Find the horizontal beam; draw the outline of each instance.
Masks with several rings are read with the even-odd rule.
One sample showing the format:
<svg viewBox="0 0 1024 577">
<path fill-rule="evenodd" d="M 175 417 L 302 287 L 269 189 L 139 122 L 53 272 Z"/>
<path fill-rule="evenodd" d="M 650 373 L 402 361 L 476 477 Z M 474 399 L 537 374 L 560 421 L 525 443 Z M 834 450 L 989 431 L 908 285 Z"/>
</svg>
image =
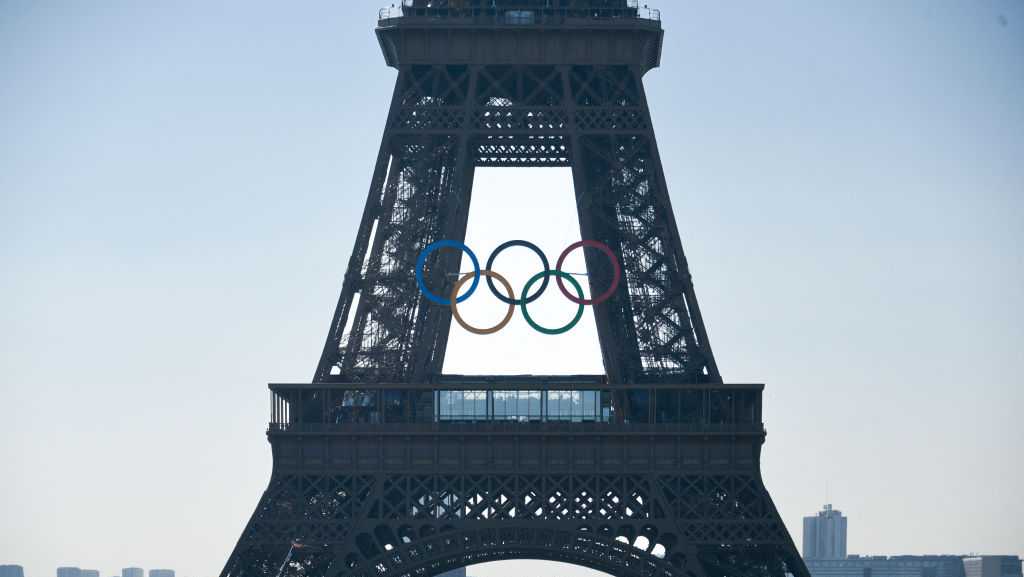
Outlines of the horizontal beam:
<svg viewBox="0 0 1024 577">
<path fill-rule="evenodd" d="M 634 66 L 645 72 L 660 65 L 663 32 L 659 21 L 634 19 L 576 21 L 550 26 L 513 26 L 475 22 L 471 20 L 412 18 L 396 18 L 382 22 L 375 31 L 387 65 L 396 68 L 410 65 L 444 64 L 613 65 Z"/>
<path fill-rule="evenodd" d="M 449 422 L 433 423 L 390 423 L 386 425 L 359 423 L 329 424 L 299 423 L 271 424 L 267 434 L 311 434 L 335 436 L 391 437 L 418 436 L 454 436 L 475 435 L 524 437 L 531 436 L 569 435 L 583 437 L 595 436 L 604 437 L 655 437 L 674 436 L 727 437 L 747 436 L 762 437 L 766 433 L 762 423 L 742 424 L 656 424 L 577 423 L 493 421 L 474 423 Z"/>
<path fill-rule="evenodd" d="M 438 390 L 463 391 L 488 390 L 517 391 L 532 391 L 537 390 L 560 391 L 591 390 L 597 389 L 614 391 L 631 390 L 704 390 L 727 391 L 764 391 L 765 384 L 723 384 L 719 383 L 675 384 L 656 383 L 646 384 L 601 384 L 590 382 L 573 383 L 558 381 L 519 380 L 510 376 L 507 381 L 452 382 L 426 383 L 271 383 L 267 386 L 274 392 L 301 390 L 395 390 L 432 391 Z"/>
</svg>

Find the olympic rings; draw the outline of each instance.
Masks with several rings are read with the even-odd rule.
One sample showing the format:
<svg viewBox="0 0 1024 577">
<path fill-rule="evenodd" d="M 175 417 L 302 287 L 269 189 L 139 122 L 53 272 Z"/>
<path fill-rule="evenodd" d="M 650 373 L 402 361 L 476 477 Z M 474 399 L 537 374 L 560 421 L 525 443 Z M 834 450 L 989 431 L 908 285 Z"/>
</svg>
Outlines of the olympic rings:
<svg viewBox="0 0 1024 577">
<path fill-rule="evenodd" d="M 549 335 L 558 335 L 563 334 L 573 329 L 580 321 L 584 313 L 585 307 L 582 303 L 578 303 L 579 305 L 577 313 L 572 321 L 563 327 L 556 329 L 548 329 L 537 324 L 528 313 L 527 306 L 527 302 L 522 302 L 521 307 L 524 317 L 529 325 L 537 331 Z M 560 280 L 563 278 L 568 279 L 579 294 L 581 300 L 584 294 L 581 286 L 572 275 L 561 271 L 545 270 L 531 278 L 524 288 L 524 295 L 539 280 L 543 277 L 545 280 L 550 276 L 554 275 Z"/>
<path fill-rule="evenodd" d="M 440 305 L 447 306 L 451 305 L 451 300 L 444 299 L 435 295 L 429 291 L 424 281 L 423 273 L 428 255 L 441 248 L 457 248 L 467 253 L 470 257 L 474 267 L 474 280 L 468 292 L 456 301 L 460 303 L 465 301 L 474 293 L 478 286 L 481 273 L 479 262 L 475 254 L 463 243 L 451 240 L 442 240 L 429 245 L 420 255 L 417 262 L 416 271 L 416 280 L 420 290 L 428 300 Z"/>
<path fill-rule="evenodd" d="M 489 282 L 493 279 L 497 279 L 504 287 L 510 297 L 502 299 L 508 301 L 509 306 L 506 315 L 500 323 L 489 329 L 478 329 L 466 323 L 460 314 L 457 307 L 458 300 L 457 296 L 463 285 L 471 278 L 479 278 L 473 273 L 468 273 L 461 278 L 454 286 L 450 299 L 451 303 L 450 307 L 454 318 L 462 327 L 473 334 L 482 335 L 488 335 L 497 333 L 506 327 L 512 319 L 514 315 L 516 305 L 513 299 L 514 292 L 509 282 L 499 274 L 489 270 L 483 270 L 480 274 L 487 277 Z"/>
<path fill-rule="evenodd" d="M 486 266 L 487 270 L 493 270 L 494 261 L 501 252 L 508 248 L 519 246 L 530 249 L 540 257 L 543 266 L 543 270 L 549 270 L 549 263 L 546 256 L 535 244 L 522 240 L 512 240 L 501 245 L 490 255 Z M 548 286 L 549 282 L 549 276 L 544 276 L 542 285 L 537 293 L 527 299 L 525 291 L 523 294 L 523 299 L 508 298 L 498 292 L 491 277 L 487 278 L 488 285 L 493 294 L 503 302 L 515 306 L 533 303 L 544 293 Z"/>
<path fill-rule="evenodd" d="M 556 271 L 561 271 L 564 261 L 573 250 L 584 247 L 595 248 L 602 251 L 609 259 L 613 268 L 613 279 L 611 285 L 606 292 L 593 299 L 585 300 L 572 296 L 565 287 L 560 275 L 556 281 L 562 293 L 572 302 L 582 305 L 594 305 L 601 304 L 610 299 L 618 288 L 622 273 L 620 263 L 608 246 L 603 243 L 592 240 L 584 240 L 569 246 L 561 255 L 556 266 Z"/>
<path fill-rule="evenodd" d="M 426 247 L 419 256 L 415 273 L 417 285 L 425 298 L 434 303 L 450 307 L 454 318 L 467 331 L 480 335 L 487 335 L 499 332 L 509 324 L 517 306 L 521 307 L 524 318 L 533 329 L 544 334 L 559 335 L 572 330 L 581 320 L 585 306 L 602 304 L 612 298 L 621 284 L 622 272 L 619 260 L 606 244 L 593 240 L 584 240 L 571 245 L 563 251 L 554 270 L 550 269 L 546 255 L 535 244 L 522 240 L 508 241 L 493 251 L 488 259 L 486 269 L 482 270 L 474 252 L 462 242 L 450 240 L 441 240 Z M 573 275 L 561 270 L 567 258 L 577 248 L 596 248 L 607 256 L 613 268 L 613 278 L 610 286 L 605 292 L 593 299 L 585 300 L 583 288 Z M 469 255 L 474 271 L 460 276 L 447 299 L 430 292 L 424 280 L 424 271 L 429 255 L 442 248 L 456 248 Z M 531 278 L 523 289 L 521 298 L 517 299 L 509 282 L 491 269 L 498 255 L 506 249 L 517 246 L 529 249 L 540 257 L 544 269 Z M 505 317 L 493 328 L 479 329 L 468 324 L 459 313 L 457 305 L 471 297 L 478 287 L 481 276 L 486 277 L 491 292 L 509 307 Z M 560 290 L 569 300 L 579 306 L 576 316 L 565 326 L 555 329 L 546 328 L 535 322 L 527 310 L 527 305 L 533 303 L 546 291 L 551 276 L 555 277 Z M 473 283 L 462 297 L 457 296 L 460 291 L 471 278 Z M 501 283 L 508 296 L 500 293 L 494 285 L 494 279 Z M 564 279 L 569 281 L 577 295 L 571 294 L 565 286 Z M 542 281 L 541 285 L 535 294 L 530 295 L 531 287 Z"/>
</svg>

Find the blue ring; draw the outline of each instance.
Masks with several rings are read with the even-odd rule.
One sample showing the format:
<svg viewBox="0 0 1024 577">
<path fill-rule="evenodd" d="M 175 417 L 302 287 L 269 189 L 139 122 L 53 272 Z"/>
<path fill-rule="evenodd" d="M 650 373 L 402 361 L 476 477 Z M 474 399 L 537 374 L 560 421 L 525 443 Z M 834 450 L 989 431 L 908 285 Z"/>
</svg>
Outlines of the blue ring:
<svg viewBox="0 0 1024 577">
<path fill-rule="evenodd" d="M 425 285 L 423 274 L 428 256 L 435 251 L 444 248 L 457 248 L 470 256 L 474 269 L 474 278 L 469 290 L 462 296 L 457 299 L 456 303 L 462 303 L 472 295 L 478 287 L 481 275 L 481 271 L 478 259 L 471 249 L 463 243 L 451 240 L 441 240 L 430 245 L 422 251 L 417 262 L 416 273 L 416 280 L 420 290 L 427 299 L 437 304 L 445 306 L 451 306 L 451 301 L 433 294 Z"/>
</svg>

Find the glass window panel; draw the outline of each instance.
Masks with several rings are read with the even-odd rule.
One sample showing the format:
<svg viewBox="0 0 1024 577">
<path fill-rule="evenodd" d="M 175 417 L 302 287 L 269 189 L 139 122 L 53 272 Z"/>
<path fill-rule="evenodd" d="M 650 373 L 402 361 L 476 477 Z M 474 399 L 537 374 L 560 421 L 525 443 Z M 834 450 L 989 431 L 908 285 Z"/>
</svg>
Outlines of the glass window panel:
<svg viewBox="0 0 1024 577">
<path fill-rule="evenodd" d="M 756 423 L 756 411 L 757 393 L 752 391 L 736 392 L 736 412 L 737 422 L 741 424 L 752 424 Z"/>
<path fill-rule="evenodd" d="M 689 424 L 697 424 L 703 422 L 703 406 L 704 396 L 702 391 L 683 391 L 681 394 L 681 422 Z"/>
<path fill-rule="evenodd" d="M 474 420 L 486 420 L 488 415 L 487 406 L 487 391 L 474 391 L 467 394 L 472 398 L 471 411 L 471 418 Z"/>
<path fill-rule="evenodd" d="M 529 411 L 528 415 L 530 420 L 541 420 L 542 413 L 541 406 L 541 391 L 528 391 L 529 401 Z"/>
<path fill-rule="evenodd" d="M 416 422 L 424 423 L 429 422 L 433 422 L 435 418 L 434 409 L 434 393 L 426 391 L 415 391 L 413 394 L 414 401 L 413 408 Z"/>
<path fill-rule="evenodd" d="M 734 422 L 732 414 L 732 406 L 733 394 L 728 391 L 711 391 L 709 397 L 709 422 L 712 424 L 726 424 Z"/>
<path fill-rule="evenodd" d="M 322 391 L 302 391 L 302 421 L 306 423 L 324 423 L 324 396 Z"/>
<path fill-rule="evenodd" d="M 451 420 L 453 413 L 454 406 L 453 391 L 439 391 L 439 412 L 440 420 L 444 421 L 447 420 Z"/>
<path fill-rule="evenodd" d="M 406 421 L 405 412 L 405 391 L 388 390 L 383 392 L 383 397 L 384 417 L 387 422 L 397 423 Z"/>
<path fill-rule="evenodd" d="M 609 421 L 611 413 L 611 395 L 606 391 L 438 391 L 434 397 L 438 410 L 438 418 L 443 421 L 463 420 L 468 421 L 499 420 L 512 420 L 526 422 L 537 422 L 544 420 L 559 422 L 584 422 Z M 384 397 L 387 419 L 405 418 L 404 406 L 406 397 L 393 397 L 389 394 Z M 430 414 L 432 407 L 429 397 L 415 405 L 416 416 Z M 640 412 L 645 412 L 648 405 L 641 400 Z M 423 409 L 418 408 L 420 404 L 424 405 Z M 398 407 L 392 407 L 397 401 Z M 406 395 L 416 395 L 411 392 Z"/>
<path fill-rule="evenodd" d="M 493 393 L 494 415 L 495 419 L 500 420 L 506 420 L 511 416 L 513 412 L 509 401 L 510 393 L 505 391 L 497 391 Z"/>
<path fill-rule="evenodd" d="M 604 422 L 611 422 L 613 419 L 614 410 L 612 402 L 612 396 L 611 392 L 607 390 L 603 390 L 601 393 L 601 417 Z"/>
<path fill-rule="evenodd" d="M 656 402 L 657 422 L 662 423 L 676 423 L 680 422 L 679 406 L 680 400 L 679 391 L 667 390 L 658 390 L 656 393 Z"/>
<path fill-rule="evenodd" d="M 584 391 L 582 394 L 582 402 L 583 420 L 588 422 L 597 420 L 598 414 L 598 405 L 597 400 L 598 396 L 596 391 Z"/>
</svg>

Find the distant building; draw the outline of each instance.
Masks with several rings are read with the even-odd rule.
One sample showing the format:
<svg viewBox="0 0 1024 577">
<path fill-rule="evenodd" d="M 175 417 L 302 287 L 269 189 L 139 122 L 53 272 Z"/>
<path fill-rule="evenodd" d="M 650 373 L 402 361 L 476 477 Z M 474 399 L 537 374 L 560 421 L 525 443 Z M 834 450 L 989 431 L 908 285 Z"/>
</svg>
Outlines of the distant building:
<svg viewBox="0 0 1024 577">
<path fill-rule="evenodd" d="M 815 517 L 804 517 L 803 552 L 805 563 L 812 577 L 1023 577 L 1021 559 L 1016 556 L 978 556 L 940 555 L 908 556 L 875 556 L 847 555 L 847 519 L 830 505 L 826 505 Z"/>
<path fill-rule="evenodd" d="M 81 569 L 77 567 L 58 567 L 56 571 L 56 577 L 81 577 Z"/>
<path fill-rule="evenodd" d="M 915 556 L 865 556 L 853 555 L 843 559 L 809 559 L 805 561 L 809 571 L 813 577 L 965 577 L 963 561 L 961 557 L 953 555 Z"/>
<path fill-rule="evenodd" d="M 22 566 L 18 565 L 0 565 L 0 577 L 24 577 L 24 570 Z"/>
<path fill-rule="evenodd" d="M 126 568 L 123 568 L 121 572 L 121 577 L 145 577 L 145 570 L 141 568 L 135 567 L 130 567 Z"/>
<path fill-rule="evenodd" d="M 80 577 L 100 577 L 100 574 L 98 570 L 82 569 L 80 572 Z"/>
<path fill-rule="evenodd" d="M 803 556 L 805 560 L 819 559 L 826 560 L 846 559 L 847 555 L 847 518 L 843 516 L 841 512 L 833 509 L 831 504 L 827 504 L 816 516 L 803 518 Z"/>
<path fill-rule="evenodd" d="M 966 577 L 1022 577 L 1022 568 L 1021 559 L 1016 556 L 975 556 L 963 558 L 963 561 Z"/>
<path fill-rule="evenodd" d="M 149 572 L 149 577 L 175 577 L 175 571 L 170 569 L 151 569 Z"/>
</svg>

